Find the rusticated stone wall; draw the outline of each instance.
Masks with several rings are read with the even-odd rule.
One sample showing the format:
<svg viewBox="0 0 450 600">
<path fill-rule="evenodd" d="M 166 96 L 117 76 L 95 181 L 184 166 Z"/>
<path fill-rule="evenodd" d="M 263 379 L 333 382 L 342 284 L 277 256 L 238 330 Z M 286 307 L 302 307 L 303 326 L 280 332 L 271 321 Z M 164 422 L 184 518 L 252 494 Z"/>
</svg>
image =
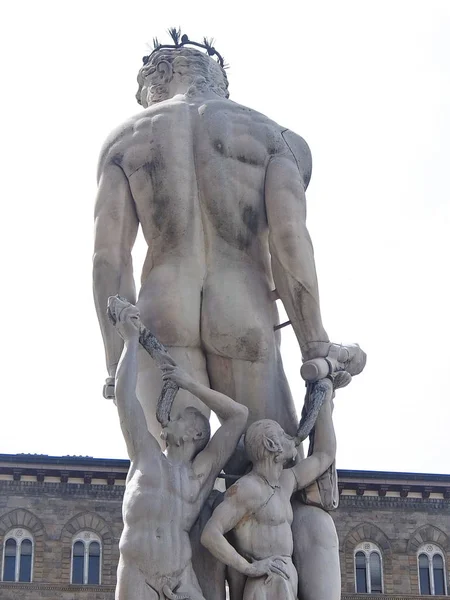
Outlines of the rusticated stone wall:
<svg viewBox="0 0 450 600">
<path fill-rule="evenodd" d="M 340 501 L 340 508 L 333 514 L 339 538 L 343 594 L 355 594 L 354 549 L 361 542 L 374 542 L 381 551 L 384 583 L 384 593 L 391 597 L 395 595 L 419 595 L 417 551 L 422 544 L 433 543 L 441 549 L 446 559 L 447 569 L 447 585 L 449 581 L 450 561 L 450 501 L 445 499 L 404 498 L 348 495 L 342 495 Z"/>
<path fill-rule="evenodd" d="M 39 457 L 0 455 L 0 576 L 3 571 L 3 551 L 5 535 L 9 530 L 22 527 L 32 532 L 35 544 L 34 553 L 33 579 L 31 583 L 0 583 L 0 600 L 113 600 L 116 571 L 119 557 L 118 544 L 122 528 L 121 506 L 128 461 L 120 461 L 70 457 Z M 355 600 L 363 596 L 355 594 L 354 549 L 360 542 L 372 542 L 381 550 L 385 596 L 393 600 L 413 600 L 419 598 L 417 551 L 422 544 L 431 543 L 440 548 L 446 560 L 448 589 L 449 593 L 450 523 L 450 476 L 341 471 L 339 483 L 341 493 L 339 509 L 333 513 L 340 542 L 343 600 Z M 71 547 L 73 536 L 80 531 L 93 531 L 100 537 L 102 544 L 102 578 L 100 586 L 70 585 Z M 380 595 L 364 595 L 365 598 L 380 598 Z"/>
<path fill-rule="evenodd" d="M 0 548 L 3 550 L 4 536 L 10 529 L 23 527 L 32 532 L 35 542 L 33 576 L 33 582 L 28 584 L 0 583 L 0 599 L 5 600 L 36 600 L 40 599 L 63 600 L 113 600 L 115 579 L 119 555 L 118 543 L 122 527 L 121 504 L 124 487 L 120 485 L 102 485 L 0 481 Z M 78 532 L 87 530 L 97 533 L 102 541 L 102 567 L 101 586 L 71 586 L 70 581 L 72 536 Z M 0 560 L 3 561 L 3 551 L 0 555 Z"/>
</svg>

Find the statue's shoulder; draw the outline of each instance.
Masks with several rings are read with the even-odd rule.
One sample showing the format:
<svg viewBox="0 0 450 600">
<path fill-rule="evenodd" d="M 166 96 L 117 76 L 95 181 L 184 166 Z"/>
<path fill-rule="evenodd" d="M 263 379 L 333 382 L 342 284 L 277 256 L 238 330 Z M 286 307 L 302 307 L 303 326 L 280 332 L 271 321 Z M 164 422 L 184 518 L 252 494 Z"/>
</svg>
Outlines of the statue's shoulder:
<svg viewBox="0 0 450 600">
<path fill-rule="evenodd" d="M 225 494 L 225 499 L 237 501 L 246 505 L 253 505 L 255 498 L 259 498 L 261 494 L 261 483 L 255 475 L 251 473 L 243 476 L 231 486 L 228 489 Z"/>
<path fill-rule="evenodd" d="M 159 114 L 160 109 L 160 105 L 156 105 L 139 112 L 131 117 L 113 130 L 108 136 L 102 146 L 99 157 L 98 168 L 98 174 L 99 178 L 106 165 L 110 163 L 117 164 L 121 164 L 124 154 L 129 148 L 140 137 L 135 134 L 145 133 L 148 124 L 155 116 Z"/>
<path fill-rule="evenodd" d="M 283 141 L 282 146 L 282 153 L 288 157 L 292 157 L 302 175 L 303 180 L 306 188 L 310 182 L 312 169 L 312 157 L 310 149 L 306 141 L 299 135 L 288 129 L 283 129 L 281 132 L 281 136 Z"/>
<path fill-rule="evenodd" d="M 253 135 L 261 141 L 265 142 L 268 147 L 270 154 L 277 155 L 282 155 L 287 154 L 295 157 L 305 163 L 311 162 L 311 153 L 308 145 L 304 139 L 299 135 L 279 124 L 264 114 L 256 110 L 228 99 L 221 98 L 208 103 L 208 107 L 212 109 L 213 113 L 224 113 L 232 120 L 243 121 Z"/>
<path fill-rule="evenodd" d="M 115 163 L 119 164 L 125 147 L 127 146 L 133 134 L 134 127 L 138 116 L 136 116 L 129 119 L 111 131 L 101 147 L 98 163 L 98 178 L 100 177 L 105 167 L 109 163 Z"/>
</svg>

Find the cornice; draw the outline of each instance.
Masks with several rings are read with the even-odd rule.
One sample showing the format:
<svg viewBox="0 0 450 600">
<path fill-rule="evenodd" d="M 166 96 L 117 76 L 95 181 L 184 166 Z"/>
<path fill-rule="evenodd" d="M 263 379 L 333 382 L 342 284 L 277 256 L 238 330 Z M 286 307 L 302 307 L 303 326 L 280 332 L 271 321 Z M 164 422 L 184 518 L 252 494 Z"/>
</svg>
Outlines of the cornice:
<svg viewBox="0 0 450 600">
<path fill-rule="evenodd" d="M 23 590 L 32 591 L 30 590 L 42 591 L 47 590 L 63 592 L 95 592 L 114 593 L 115 589 L 115 586 L 105 585 L 78 585 L 54 584 L 34 583 L 36 582 L 26 583 L 0 582 L 0 590 L 5 589 Z"/>
<path fill-rule="evenodd" d="M 0 485 L 4 482 L 17 482 L 31 484 L 56 484 L 85 486 L 82 490 L 95 490 L 98 494 L 103 485 L 109 488 L 124 487 L 130 461 L 123 459 L 110 459 L 70 456 L 56 456 L 21 454 L 0 454 Z M 422 500 L 450 500 L 450 475 L 377 471 L 346 470 L 342 469 L 338 471 L 339 490 L 342 498 L 349 496 L 356 496 L 362 498 L 370 497 L 370 502 L 373 502 L 373 497 L 386 498 L 396 498 Z M 76 488 L 65 488 L 74 493 Z"/>
<path fill-rule="evenodd" d="M 422 498 L 386 497 L 380 497 L 376 495 L 371 496 L 367 495 L 362 496 L 350 495 L 341 495 L 339 502 L 340 508 L 357 508 L 368 509 L 372 508 L 383 509 L 412 510 L 429 511 L 429 512 L 438 511 L 444 511 L 450 514 L 450 500 L 442 498 L 430 498 L 426 499 Z"/>
<path fill-rule="evenodd" d="M 402 595 L 380 594 L 347 594 L 343 593 L 340 600 L 360 600 L 363 598 L 366 600 L 374 599 L 381 600 L 385 599 L 394 600 L 423 600 L 425 596 L 415 595 Z M 433 600 L 448 600 L 448 596 L 432 596 Z"/>
</svg>

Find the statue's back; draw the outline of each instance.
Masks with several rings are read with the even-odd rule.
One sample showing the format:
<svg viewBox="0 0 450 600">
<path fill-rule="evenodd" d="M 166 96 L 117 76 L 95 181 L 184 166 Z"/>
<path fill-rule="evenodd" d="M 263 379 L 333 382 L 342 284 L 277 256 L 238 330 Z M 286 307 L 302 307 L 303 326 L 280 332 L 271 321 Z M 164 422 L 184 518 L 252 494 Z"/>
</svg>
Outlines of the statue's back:
<svg viewBox="0 0 450 600">
<path fill-rule="evenodd" d="M 219 352 L 232 352 L 234 358 L 249 360 L 261 359 L 271 344 L 272 327 L 276 317 L 270 293 L 272 286 L 267 236 L 267 222 L 264 199 L 265 174 L 270 158 L 286 149 L 279 126 L 259 113 L 227 100 L 192 101 L 181 96 L 151 107 L 136 117 L 119 144 L 121 165 L 128 178 L 140 222 L 149 248 L 142 279 L 143 285 L 139 301 L 143 320 L 155 327 L 154 333 L 169 345 L 196 345 L 200 342 Z M 226 349 L 222 333 L 227 330 L 227 339 L 232 328 L 231 338 L 245 340 L 240 349 Z M 200 340 L 199 322 L 205 336 Z"/>
</svg>

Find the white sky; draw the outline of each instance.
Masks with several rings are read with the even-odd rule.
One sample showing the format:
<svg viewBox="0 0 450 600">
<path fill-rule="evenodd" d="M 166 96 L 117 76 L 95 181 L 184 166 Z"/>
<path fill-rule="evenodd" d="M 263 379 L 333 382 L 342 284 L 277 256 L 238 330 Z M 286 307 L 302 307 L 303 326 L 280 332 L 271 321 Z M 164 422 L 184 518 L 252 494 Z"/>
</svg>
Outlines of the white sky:
<svg viewBox="0 0 450 600">
<path fill-rule="evenodd" d="M 0 451 L 123 457 L 127 457 L 113 404 L 103 400 L 101 392 L 106 371 L 91 290 L 91 266 L 96 160 L 102 142 L 112 128 L 139 110 L 134 98 L 138 68 L 153 36 L 164 38 L 167 27 L 180 25 L 193 40 L 212 35 L 229 65 L 231 99 L 254 108 L 305 137 L 311 147 L 314 161 L 313 178 L 308 192 L 309 226 L 315 247 L 324 322 L 332 341 L 358 341 L 369 355 L 366 371 L 337 396 L 335 419 L 339 442 L 338 466 L 342 468 L 450 472 L 449 313 L 449 280 L 450 36 L 450 2 L 427 0 L 318 0 L 285 2 L 166 2 L 97 0 L 73 2 L 24 0 L 2 6 L 1 44 L 3 207 L 4 218 L 1 238 L 3 265 L 2 429 Z M 299 377 L 300 358 L 293 334 L 284 330 L 283 356 L 295 398 L 302 403 L 303 387 Z"/>
</svg>

